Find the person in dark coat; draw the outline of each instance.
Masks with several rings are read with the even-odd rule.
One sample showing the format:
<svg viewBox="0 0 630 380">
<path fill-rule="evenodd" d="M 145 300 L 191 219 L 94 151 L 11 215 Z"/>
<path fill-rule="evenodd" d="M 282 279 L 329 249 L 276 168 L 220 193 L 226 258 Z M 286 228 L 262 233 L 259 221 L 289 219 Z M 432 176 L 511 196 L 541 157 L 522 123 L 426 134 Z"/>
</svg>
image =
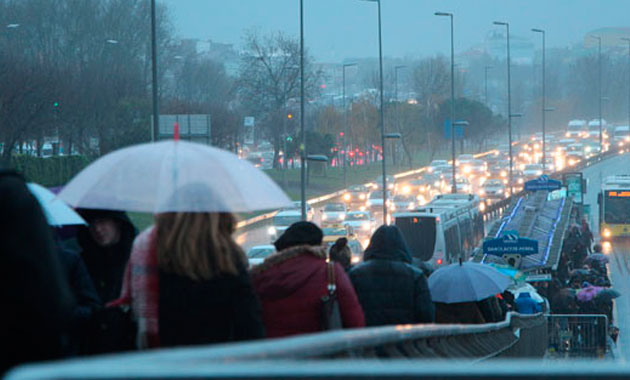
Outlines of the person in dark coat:
<svg viewBox="0 0 630 380">
<path fill-rule="evenodd" d="M 69 249 L 64 249 L 60 247 L 59 252 L 62 264 L 66 272 L 71 291 L 77 301 L 73 311 L 71 320 L 64 346 L 65 355 L 70 356 L 74 356 L 83 353 L 84 347 L 87 343 L 85 340 L 88 333 L 89 325 L 97 311 L 101 309 L 103 305 L 99 298 L 90 276 L 81 257 L 75 252 Z"/>
<path fill-rule="evenodd" d="M 77 242 L 81 249 L 80 254 L 91 277 L 100 299 L 103 303 L 107 303 L 119 297 L 121 292 L 122 281 L 125 269 L 136 233 L 135 228 L 125 213 L 121 211 L 86 209 L 78 209 L 80 214 L 89 225 L 82 228 L 77 232 Z"/>
<path fill-rule="evenodd" d="M 347 244 L 348 244 L 347 238 L 343 237 L 338 239 L 337 239 L 333 246 L 330 247 L 329 252 L 330 259 L 338 263 L 347 271 L 351 268 L 351 260 L 352 254 L 350 249 Z"/>
<path fill-rule="evenodd" d="M 265 337 L 261 308 L 247 271 L 248 261 L 243 251 L 232 238 L 236 225 L 236 218 L 231 213 L 168 213 L 157 215 L 155 241 L 159 271 L 158 329 L 160 347 L 207 344 L 258 339 Z"/>
<path fill-rule="evenodd" d="M 0 340 L 5 349 L 0 358 L 0 375 L 11 367 L 21 363 L 56 359 L 62 356 L 62 339 L 74 309 L 74 301 L 47 222 L 38 202 L 30 192 L 22 178 L 15 173 L 3 170 L 0 174 L 0 205 L 2 222 L 0 232 L 0 239 L 2 243 L 0 273 L 0 297 L 2 301 L 2 313 L 0 313 Z"/>
<path fill-rule="evenodd" d="M 435 302 L 435 322 L 441 324 L 483 324 L 487 322 L 484 318 L 477 302 L 445 303 L 441 303 Z"/>
<path fill-rule="evenodd" d="M 435 311 L 426 278 L 420 269 L 411 265 L 412 261 L 409 251 L 400 230 L 395 226 L 382 226 L 375 231 L 369 245 L 364 254 L 364 262 L 354 267 L 349 273 L 350 278 L 355 288 L 366 317 L 366 326 L 372 326 L 398 324 L 430 323 L 435 321 Z"/>
<path fill-rule="evenodd" d="M 79 229 L 77 235 L 77 243 L 81 250 L 80 254 L 96 289 L 98 297 L 104 305 L 118 298 L 121 293 L 124 272 L 128 261 L 136 230 L 125 213 L 121 211 L 86 209 L 78 209 L 80 214 L 89 225 Z M 126 348 L 121 345 L 120 332 L 127 327 L 126 318 L 119 311 L 111 308 L 101 308 L 95 312 L 89 326 L 86 341 L 85 353 L 96 354 L 116 352 Z"/>
<path fill-rule="evenodd" d="M 309 222 L 297 222 L 290 226 L 274 244 L 278 252 L 270 256 L 261 264 L 251 269 L 252 280 L 262 304 L 264 321 L 267 337 L 280 337 L 322 331 L 323 297 L 328 294 L 328 265 L 326 261 L 326 248 L 322 246 L 323 233 L 319 227 Z M 348 277 L 341 265 L 334 263 L 334 272 L 336 291 L 343 328 L 365 327 L 365 319 L 356 294 Z"/>
</svg>

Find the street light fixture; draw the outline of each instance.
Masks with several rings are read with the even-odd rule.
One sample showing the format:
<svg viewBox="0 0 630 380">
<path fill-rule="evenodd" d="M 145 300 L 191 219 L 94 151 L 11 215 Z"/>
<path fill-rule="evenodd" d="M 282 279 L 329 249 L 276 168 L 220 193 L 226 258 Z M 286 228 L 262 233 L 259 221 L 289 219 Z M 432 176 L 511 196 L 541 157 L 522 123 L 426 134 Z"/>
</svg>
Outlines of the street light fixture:
<svg viewBox="0 0 630 380">
<path fill-rule="evenodd" d="M 451 97 L 450 112 L 451 134 L 451 140 L 452 172 L 453 178 L 451 192 L 456 193 L 457 192 L 455 179 L 456 175 L 456 163 L 455 140 L 455 92 L 454 79 L 455 81 L 454 72 L 454 17 L 452 13 L 442 12 L 435 12 L 436 16 L 450 17 L 451 36 Z"/>
<path fill-rule="evenodd" d="M 509 23 L 505 22 L 496 21 L 492 24 L 500 26 L 505 26 L 507 33 L 506 37 L 507 43 L 507 75 L 508 109 L 508 134 L 509 142 L 508 146 L 509 152 L 509 175 L 508 184 L 512 195 L 513 185 L 513 160 L 512 137 L 512 116 L 513 118 L 511 107 L 511 72 L 510 49 Z"/>
<path fill-rule="evenodd" d="M 598 41 L 598 89 L 599 94 L 598 98 L 599 112 L 599 134 L 600 152 L 604 152 L 603 151 L 602 116 L 602 77 L 601 42 L 601 36 L 590 35 L 588 36 Z"/>
<path fill-rule="evenodd" d="M 363 0 L 361 1 L 374 2 L 377 4 L 378 12 L 378 28 L 379 50 L 379 60 L 380 92 L 380 99 L 379 120 L 381 136 L 382 170 L 383 202 L 383 223 L 387 225 L 387 194 L 386 171 L 386 154 L 385 143 L 384 120 L 383 79 L 383 68 L 382 45 L 381 9 L 381 0 Z"/>
<path fill-rule="evenodd" d="M 628 97 L 628 124 L 630 127 L 630 38 L 626 38 L 624 37 L 620 39 L 628 43 L 629 52 L 628 53 L 628 65 L 629 81 L 628 88 L 629 92 Z"/>
<path fill-rule="evenodd" d="M 533 28 L 531 32 L 540 33 L 542 37 L 542 108 L 542 147 L 542 163 L 543 173 L 545 172 L 545 168 L 546 164 L 545 159 L 545 146 L 546 142 L 545 138 L 546 134 L 546 111 L 546 98 L 545 75 L 545 57 L 546 35 L 545 31 L 541 29 Z"/>
<path fill-rule="evenodd" d="M 348 187 L 347 186 L 347 150 L 346 137 L 348 132 L 347 129 L 347 118 L 346 95 L 346 68 L 350 67 L 357 66 L 357 63 L 348 63 L 342 65 L 342 95 L 344 118 L 344 124 L 343 128 L 344 132 L 342 140 L 342 147 L 344 147 L 343 173 L 344 188 Z"/>
</svg>

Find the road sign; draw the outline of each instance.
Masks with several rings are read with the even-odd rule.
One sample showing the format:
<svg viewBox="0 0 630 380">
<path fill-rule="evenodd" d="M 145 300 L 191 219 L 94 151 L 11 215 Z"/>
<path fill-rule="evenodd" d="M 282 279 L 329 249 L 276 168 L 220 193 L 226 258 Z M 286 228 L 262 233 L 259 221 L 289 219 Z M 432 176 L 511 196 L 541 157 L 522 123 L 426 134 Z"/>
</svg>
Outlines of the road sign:
<svg viewBox="0 0 630 380">
<path fill-rule="evenodd" d="M 563 173 L 563 180 L 564 184 L 567 188 L 568 196 L 573 198 L 574 202 L 581 204 L 583 203 L 583 176 L 581 172 L 574 172 L 570 173 Z"/>
<path fill-rule="evenodd" d="M 539 177 L 539 178 L 525 182 L 524 189 L 528 191 L 553 191 L 561 188 L 562 184 L 560 181 L 549 178 L 546 174 Z"/>
<path fill-rule="evenodd" d="M 255 118 L 251 116 L 248 116 L 244 118 L 244 124 L 242 124 L 246 127 L 254 127 L 255 123 Z"/>
<path fill-rule="evenodd" d="M 487 240 L 483 242 L 483 253 L 489 255 L 502 256 L 508 254 L 518 254 L 522 256 L 532 255 L 538 253 L 538 241 L 533 239 L 521 238 L 516 231 L 506 231 L 501 237 Z"/>
<path fill-rule="evenodd" d="M 444 126 L 444 137 L 447 141 L 451 139 L 451 126 L 450 119 L 445 119 Z M 458 139 L 463 139 L 464 135 L 464 130 L 463 125 L 460 125 L 456 124 L 455 127 L 455 138 Z"/>
</svg>

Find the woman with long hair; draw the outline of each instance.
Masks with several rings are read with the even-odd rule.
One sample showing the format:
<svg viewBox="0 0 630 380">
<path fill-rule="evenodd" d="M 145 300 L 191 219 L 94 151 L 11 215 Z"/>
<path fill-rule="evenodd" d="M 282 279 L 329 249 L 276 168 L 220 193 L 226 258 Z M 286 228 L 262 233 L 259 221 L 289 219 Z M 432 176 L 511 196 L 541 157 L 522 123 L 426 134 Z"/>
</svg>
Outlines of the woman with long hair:
<svg viewBox="0 0 630 380">
<path fill-rule="evenodd" d="M 247 270 L 247 260 L 242 250 L 232 238 L 236 223 L 234 215 L 229 213 L 165 213 L 157 215 L 155 226 L 142 233 L 135 242 L 128 269 L 122 299 L 128 298 L 138 322 L 138 346 L 142 348 L 205 344 L 261 338 L 264 334 L 260 305 L 255 295 Z"/>
</svg>

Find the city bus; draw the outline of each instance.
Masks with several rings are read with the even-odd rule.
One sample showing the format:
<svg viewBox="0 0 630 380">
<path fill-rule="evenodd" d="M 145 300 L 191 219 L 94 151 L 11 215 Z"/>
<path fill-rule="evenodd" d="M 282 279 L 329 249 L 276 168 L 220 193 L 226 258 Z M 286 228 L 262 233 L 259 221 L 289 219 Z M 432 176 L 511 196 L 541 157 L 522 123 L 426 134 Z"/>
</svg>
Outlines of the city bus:
<svg viewBox="0 0 630 380">
<path fill-rule="evenodd" d="M 630 237 L 630 175 L 618 175 L 607 177 L 603 182 L 601 191 L 598 195 L 600 233 L 603 241 L 607 241 L 622 237 Z"/>
<path fill-rule="evenodd" d="M 463 260 L 468 260 L 476 246 L 480 243 L 484 235 L 484 228 L 483 217 L 480 211 L 481 198 L 472 194 L 443 194 L 437 196 L 429 203 L 413 211 L 393 214 L 394 223 L 402 232 L 412 256 L 422 261 L 431 263 L 435 267 Z"/>
</svg>

